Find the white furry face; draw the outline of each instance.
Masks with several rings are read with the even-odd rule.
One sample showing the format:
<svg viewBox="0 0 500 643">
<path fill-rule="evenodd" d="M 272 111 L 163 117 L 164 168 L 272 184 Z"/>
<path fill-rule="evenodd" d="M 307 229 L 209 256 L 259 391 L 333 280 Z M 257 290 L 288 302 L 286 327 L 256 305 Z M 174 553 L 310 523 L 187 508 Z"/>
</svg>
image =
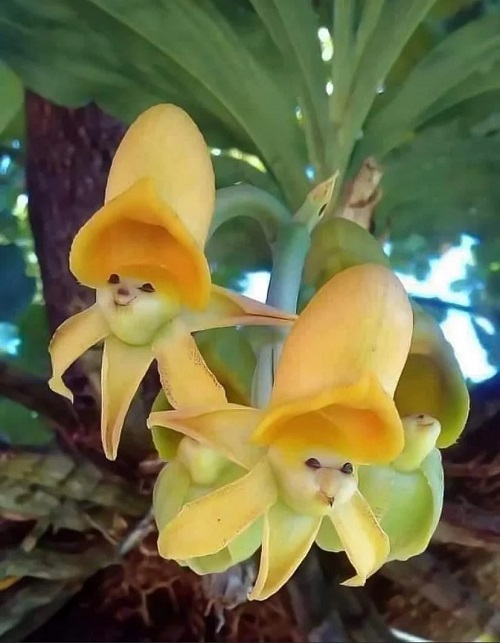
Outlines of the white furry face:
<svg viewBox="0 0 500 643">
<path fill-rule="evenodd" d="M 294 509 L 299 512 L 315 515 L 324 515 L 334 506 L 348 501 L 357 490 L 357 482 L 353 465 L 339 456 L 311 448 L 310 452 L 298 454 L 292 459 L 275 446 L 270 446 L 268 454 L 270 461 L 275 471 L 285 500 Z"/>
<path fill-rule="evenodd" d="M 156 332 L 179 312 L 180 304 L 174 293 L 170 297 L 156 292 L 153 283 L 144 283 L 132 278 L 123 278 L 116 274 L 111 274 L 105 287 L 97 289 L 96 300 L 113 332 L 118 338 L 127 343 L 135 345 L 143 345 L 151 342 Z"/>
</svg>

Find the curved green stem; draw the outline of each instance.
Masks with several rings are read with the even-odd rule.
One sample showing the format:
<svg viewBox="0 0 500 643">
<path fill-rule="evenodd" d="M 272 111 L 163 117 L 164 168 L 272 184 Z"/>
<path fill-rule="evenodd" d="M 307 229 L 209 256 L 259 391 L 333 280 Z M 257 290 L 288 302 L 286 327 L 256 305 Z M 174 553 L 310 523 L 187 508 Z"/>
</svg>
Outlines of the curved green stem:
<svg viewBox="0 0 500 643">
<path fill-rule="evenodd" d="M 304 224 L 294 222 L 280 228 L 275 249 L 273 267 L 266 302 L 286 312 L 295 313 L 296 311 L 304 263 L 310 246 L 310 234 L 308 229 Z M 252 390 L 252 401 L 254 405 L 261 408 L 267 404 L 272 390 L 273 378 L 279 359 L 286 332 L 282 329 L 277 329 L 280 338 L 271 345 L 264 346 L 260 350 L 254 375 Z"/>
<path fill-rule="evenodd" d="M 285 224 L 289 223 L 291 219 L 291 212 L 276 198 L 263 190 L 251 185 L 238 185 L 217 190 L 215 213 L 209 233 L 209 239 L 221 225 L 237 217 L 244 216 L 254 219 L 261 225 L 267 240 L 271 244 L 276 240 L 278 229 Z"/>
<path fill-rule="evenodd" d="M 280 228 L 274 254 L 274 260 L 266 302 L 267 303 L 288 313 L 296 313 L 297 303 L 303 268 L 310 244 L 310 235 L 306 226 L 299 223 L 291 223 Z"/>
</svg>

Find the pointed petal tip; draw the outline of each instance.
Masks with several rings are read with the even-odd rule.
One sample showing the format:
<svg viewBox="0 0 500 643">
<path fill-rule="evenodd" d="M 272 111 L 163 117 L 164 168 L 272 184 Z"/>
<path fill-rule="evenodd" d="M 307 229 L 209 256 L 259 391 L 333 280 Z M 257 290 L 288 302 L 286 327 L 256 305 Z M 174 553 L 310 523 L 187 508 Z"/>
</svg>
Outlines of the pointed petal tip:
<svg viewBox="0 0 500 643">
<path fill-rule="evenodd" d="M 366 582 L 367 579 L 361 576 L 357 575 L 353 577 L 352 577 L 341 583 L 339 583 L 343 586 L 350 587 L 361 587 L 365 586 Z"/>
<path fill-rule="evenodd" d="M 69 400 L 72 404 L 74 401 L 74 396 L 70 389 L 65 385 L 61 378 L 53 377 L 49 379 L 48 384 L 49 387 L 53 392 L 62 396 Z"/>
<path fill-rule="evenodd" d="M 212 329 L 244 325 L 245 326 L 266 326 L 289 327 L 296 321 L 297 315 L 288 313 L 253 299 L 216 285 L 212 284 L 209 304 L 205 311 L 195 314 L 187 312 L 183 316 L 191 332 Z"/>
</svg>

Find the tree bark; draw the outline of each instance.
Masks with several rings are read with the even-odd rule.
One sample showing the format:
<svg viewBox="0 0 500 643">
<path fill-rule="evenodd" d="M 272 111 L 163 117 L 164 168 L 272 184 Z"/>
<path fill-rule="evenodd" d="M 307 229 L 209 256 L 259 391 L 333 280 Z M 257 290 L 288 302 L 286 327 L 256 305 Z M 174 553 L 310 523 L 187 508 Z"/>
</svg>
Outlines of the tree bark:
<svg viewBox="0 0 500 643">
<path fill-rule="evenodd" d="M 26 92 L 27 144 L 26 178 L 29 198 L 29 217 L 40 267 L 49 323 L 52 331 L 68 317 L 92 302 L 93 295 L 92 291 L 79 285 L 69 271 L 68 258 L 71 243 L 77 231 L 103 203 L 106 179 L 114 153 L 126 127 L 91 104 L 83 108 L 71 109 L 55 105 L 31 92 Z"/>
</svg>

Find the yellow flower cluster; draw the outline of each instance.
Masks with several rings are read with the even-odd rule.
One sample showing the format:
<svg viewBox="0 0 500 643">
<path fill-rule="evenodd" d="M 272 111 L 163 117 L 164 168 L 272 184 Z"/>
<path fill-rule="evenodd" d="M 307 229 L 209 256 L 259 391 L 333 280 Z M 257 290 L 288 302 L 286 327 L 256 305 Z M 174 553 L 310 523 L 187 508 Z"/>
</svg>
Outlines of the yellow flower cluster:
<svg viewBox="0 0 500 643">
<path fill-rule="evenodd" d="M 200 131 L 185 112 L 173 105 L 158 105 L 143 113 L 128 130 L 116 154 L 109 175 L 104 206 L 80 229 L 71 248 L 70 267 L 78 281 L 96 290 L 96 305 L 66 321 L 56 332 L 50 346 L 53 368 L 52 389 L 71 398 L 62 376 L 70 364 L 95 343 L 104 340 L 102 368 L 102 439 L 106 456 L 115 458 L 126 412 L 147 369 L 155 359 L 169 409 L 154 409 L 147 424 L 154 427 L 159 456 L 169 460 L 157 480 L 153 501 L 159 533 L 159 553 L 202 574 L 224 570 L 261 550 L 259 574 L 249 598 L 264 600 L 286 583 L 315 542 L 328 551 L 345 551 L 356 572 L 346 583 L 359 586 L 388 560 L 407 558 L 425 549 L 438 522 L 442 504 L 443 483 L 439 447 L 453 443 L 465 425 L 468 409 L 468 394 L 451 351 L 437 327 L 420 310 L 415 312 L 398 278 L 387 266 L 364 262 L 342 270 L 323 283 L 298 318 L 213 285 L 204 249 L 214 209 L 214 175 L 209 152 Z M 229 403 L 224 389 L 203 361 L 192 335 L 193 331 L 243 324 L 283 325 L 290 328 L 276 369 L 270 401 L 264 409 Z"/>
</svg>

